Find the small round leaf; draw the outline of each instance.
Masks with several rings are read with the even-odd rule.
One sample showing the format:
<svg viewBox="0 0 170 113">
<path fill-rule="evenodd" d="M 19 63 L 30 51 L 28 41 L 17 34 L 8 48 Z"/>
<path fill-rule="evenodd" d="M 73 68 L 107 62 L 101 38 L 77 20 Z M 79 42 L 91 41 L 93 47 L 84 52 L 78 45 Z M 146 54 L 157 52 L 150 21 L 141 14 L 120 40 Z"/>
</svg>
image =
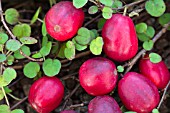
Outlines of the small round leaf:
<svg viewBox="0 0 170 113">
<path fill-rule="evenodd" d="M 106 6 L 112 6 L 113 2 L 113 0 L 99 0 L 100 2 Z"/>
<path fill-rule="evenodd" d="M 75 46 L 76 50 L 81 51 L 86 49 L 87 47 L 87 45 L 81 45 L 76 42 L 74 38 L 72 40 Z"/>
<path fill-rule="evenodd" d="M 1 105 L 0 106 L 0 113 L 11 113 L 9 106 L 8 106 L 4 104 L 3 104 Z"/>
<path fill-rule="evenodd" d="M 72 41 L 68 41 L 66 44 L 66 48 L 64 50 L 64 54 L 67 59 L 71 60 L 75 58 L 75 46 L 73 42 Z"/>
<path fill-rule="evenodd" d="M 149 56 L 151 62 L 154 63 L 159 63 L 162 59 L 162 58 L 159 54 L 155 53 L 150 53 Z"/>
<path fill-rule="evenodd" d="M 33 78 L 37 75 L 40 70 L 40 67 L 38 63 L 36 62 L 29 62 L 29 63 L 25 65 L 23 71 L 25 76 L 29 78 Z"/>
<path fill-rule="evenodd" d="M 148 26 L 147 28 L 146 35 L 151 38 L 155 35 L 155 31 L 153 27 L 152 26 Z"/>
<path fill-rule="evenodd" d="M 21 43 L 17 40 L 13 39 L 11 39 L 7 41 L 6 44 L 6 49 L 10 51 L 14 51 L 13 52 L 17 50 L 21 47 Z"/>
<path fill-rule="evenodd" d="M 4 97 L 3 91 L 0 89 L 0 99 L 1 101 Z"/>
<path fill-rule="evenodd" d="M 4 62 L 6 59 L 6 55 L 4 54 L 0 54 L 0 62 Z"/>
<path fill-rule="evenodd" d="M 146 34 L 142 33 L 137 33 L 138 38 L 139 40 L 144 42 L 145 41 L 151 40 L 150 39 Z"/>
<path fill-rule="evenodd" d="M 22 51 L 25 55 L 30 56 L 31 54 L 30 48 L 27 46 L 23 45 L 21 48 Z M 21 59 L 26 58 L 24 56 L 20 54 L 20 50 L 18 50 L 14 52 L 14 57 L 17 59 Z"/>
<path fill-rule="evenodd" d="M 90 44 L 90 51 L 95 55 L 100 55 L 102 51 L 103 45 L 104 43 L 102 37 L 97 37 L 97 38 L 92 40 Z"/>
<path fill-rule="evenodd" d="M 0 35 L 0 44 L 4 44 L 8 39 L 8 35 L 5 33 L 1 32 Z"/>
<path fill-rule="evenodd" d="M 20 41 L 24 44 L 33 44 L 37 43 L 37 40 L 35 38 L 31 37 L 23 37 L 19 39 L 21 40 Z"/>
<path fill-rule="evenodd" d="M 73 0 L 73 4 L 76 8 L 80 8 L 84 6 L 88 1 L 89 0 Z"/>
<path fill-rule="evenodd" d="M 89 15 L 90 14 L 94 14 L 98 12 L 98 7 L 96 6 L 91 6 L 88 10 Z"/>
<path fill-rule="evenodd" d="M 145 23 L 140 23 L 135 26 L 136 28 L 137 33 L 144 33 L 147 29 L 147 24 Z"/>
<path fill-rule="evenodd" d="M 143 48 L 148 51 L 152 49 L 154 44 L 152 40 L 148 40 L 150 41 L 145 41 L 143 44 Z"/>
<path fill-rule="evenodd" d="M 6 22 L 12 25 L 16 24 L 18 22 L 19 14 L 17 10 L 13 8 L 10 8 L 6 10 L 5 13 L 5 18 Z"/>
<path fill-rule="evenodd" d="M 99 20 L 97 25 L 98 27 L 98 29 L 102 29 L 106 21 L 106 19 L 102 18 L 100 19 Z"/>
<path fill-rule="evenodd" d="M 110 19 L 112 16 L 113 10 L 109 7 L 105 6 L 102 10 L 102 16 L 106 19 Z"/>
<path fill-rule="evenodd" d="M 120 72 L 124 72 L 124 67 L 120 65 L 118 66 L 117 67 L 117 71 Z"/>
<path fill-rule="evenodd" d="M 4 80 L 8 82 L 9 83 L 14 79 L 15 79 L 17 75 L 16 71 L 12 68 L 6 68 L 3 73 Z"/>
<path fill-rule="evenodd" d="M 11 113 L 23 113 L 25 112 L 21 109 L 14 109 L 16 110 L 12 110 Z"/>
<path fill-rule="evenodd" d="M 161 113 L 157 110 L 159 109 L 156 109 L 156 108 L 152 110 L 152 113 Z"/>
<path fill-rule="evenodd" d="M 42 67 L 45 74 L 46 75 L 52 77 L 50 76 L 55 76 L 56 75 L 60 72 L 61 66 L 61 64 L 59 60 L 55 59 L 54 60 L 50 59 L 46 59 L 43 63 L 43 66 Z"/>
<path fill-rule="evenodd" d="M 158 17 L 160 16 L 165 12 L 166 8 L 164 1 L 165 0 L 148 0 L 145 5 L 145 8 L 146 10 L 151 16 Z"/>
<path fill-rule="evenodd" d="M 159 17 L 159 23 L 163 26 L 169 22 L 170 22 L 170 13 L 167 13 L 163 14 L 163 15 Z M 170 30 L 170 27 L 167 29 Z"/>
</svg>

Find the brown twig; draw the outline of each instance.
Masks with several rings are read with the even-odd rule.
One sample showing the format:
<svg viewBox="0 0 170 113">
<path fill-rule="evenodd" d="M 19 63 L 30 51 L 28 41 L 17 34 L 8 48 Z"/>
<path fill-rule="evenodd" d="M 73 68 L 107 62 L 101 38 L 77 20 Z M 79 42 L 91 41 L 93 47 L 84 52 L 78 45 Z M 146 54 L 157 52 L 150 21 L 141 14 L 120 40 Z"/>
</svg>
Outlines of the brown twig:
<svg viewBox="0 0 170 113">
<path fill-rule="evenodd" d="M 32 61 L 33 61 L 37 62 L 35 61 L 39 62 L 43 61 L 43 58 L 37 59 L 32 58 L 23 53 L 23 52 L 20 48 L 20 54 Z"/>
<path fill-rule="evenodd" d="M 24 98 L 20 101 L 11 107 L 11 111 L 12 110 L 22 103 L 28 99 L 27 95 L 25 98 Z"/>
<path fill-rule="evenodd" d="M 64 98 L 64 100 L 66 100 L 72 96 L 80 86 L 80 84 L 76 84 L 78 85 L 73 89 L 71 93 Z"/>
<path fill-rule="evenodd" d="M 76 76 L 73 76 L 78 74 L 78 72 L 76 72 L 65 76 L 61 78 L 61 80 L 65 80 L 70 78 L 74 78 Z"/>
<path fill-rule="evenodd" d="M 126 69 L 125 73 L 129 72 L 133 66 L 141 56 L 141 55 L 145 53 L 146 51 L 147 50 L 143 49 L 131 60 L 129 67 Z M 165 28 L 163 28 L 157 33 L 153 39 L 154 44 L 165 32 L 166 32 L 168 27 L 170 26 L 170 22 L 163 27 Z"/>
<path fill-rule="evenodd" d="M 1 2 L 1 0 L 0 1 L 0 11 L 1 21 L 3 25 L 13 39 L 17 39 L 16 38 L 12 33 L 8 27 L 5 21 L 4 20 L 2 7 Z"/>
<path fill-rule="evenodd" d="M 84 103 L 80 103 L 82 104 L 78 104 L 72 105 L 68 107 L 69 109 L 79 107 L 83 107 L 84 105 Z"/>
<path fill-rule="evenodd" d="M 99 15 L 92 19 L 86 23 L 85 23 L 84 27 L 88 26 L 90 24 L 96 20 L 100 17 L 101 17 L 101 14 L 99 14 Z"/>
<path fill-rule="evenodd" d="M 123 6 L 118 8 L 111 8 L 114 10 L 121 10 L 125 8 L 126 7 L 130 7 L 140 3 L 145 1 L 147 0 L 140 0 L 135 2 L 134 2 Z"/>
<path fill-rule="evenodd" d="M 160 108 L 163 101 L 165 97 L 166 91 L 167 93 L 168 88 L 170 85 L 170 81 L 169 81 L 165 88 L 161 99 L 158 105 L 157 109 L 159 109 Z"/>
</svg>

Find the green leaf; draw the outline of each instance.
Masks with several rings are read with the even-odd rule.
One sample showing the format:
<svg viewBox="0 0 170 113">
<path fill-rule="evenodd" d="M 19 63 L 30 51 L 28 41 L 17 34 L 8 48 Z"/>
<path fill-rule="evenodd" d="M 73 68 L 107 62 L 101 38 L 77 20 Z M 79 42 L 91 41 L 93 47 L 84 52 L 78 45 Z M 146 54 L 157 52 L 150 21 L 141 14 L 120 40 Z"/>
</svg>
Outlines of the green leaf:
<svg viewBox="0 0 170 113">
<path fill-rule="evenodd" d="M 102 16 L 106 19 L 110 19 L 112 16 L 113 10 L 109 7 L 105 6 L 102 10 Z"/>
<path fill-rule="evenodd" d="M 40 50 L 40 54 L 43 56 L 47 56 L 50 52 L 52 47 L 52 42 L 49 41 L 46 45 L 47 46 L 43 46 Z"/>
<path fill-rule="evenodd" d="M 26 24 L 18 24 L 17 26 L 16 24 L 12 30 L 13 34 L 19 38 L 26 37 L 30 37 L 31 33 L 31 29 L 30 25 Z"/>
<path fill-rule="evenodd" d="M 84 6 L 88 1 L 89 0 L 73 0 L 73 4 L 76 8 L 80 8 Z"/>
<path fill-rule="evenodd" d="M 11 55 L 7 57 L 7 63 L 8 65 L 12 65 L 14 61 L 14 56 Z"/>
<path fill-rule="evenodd" d="M 89 15 L 90 14 L 94 14 L 98 12 L 98 7 L 96 6 L 91 6 L 88 10 Z"/>
<path fill-rule="evenodd" d="M 8 39 L 8 35 L 5 33 L 1 32 L 0 35 L 0 44 L 4 44 Z"/>
<path fill-rule="evenodd" d="M 1 74 L 0 79 L 0 87 L 3 87 L 8 85 L 10 83 L 6 81 L 5 80 L 4 78 Z"/>
<path fill-rule="evenodd" d="M 135 26 L 136 28 L 137 33 L 144 33 L 147 29 L 147 24 L 142 22 L 143 23 L 140 23 Z"/>
<path fill-rule="evenodd" d="M 18 76 L 17 75 L 16 71 L 12 68 L 6 68 L 3 73 L 4 80 L 9 83 L 14 79 Z"/>
<path fill-rule="evenodd" d="M 4 62 L 6 59 L 6 55 L 4 54 L 0 54 L 0 62 Z"/>
<path fill-rule="evenodd" d="M 146 34 L 142 33 L 137 33 L 138 38 L 139 40 L 144 42 L 145 41 L 151 40 L 150 39 Z"/>
<path fill-rule="evenodd" d="M 25 55 L 30 56 L 31 54 L 30 48 L 27 46 L 23 45 L 21 48 L 22 51 Z M 20 54 L 20 50 L 18 50 L 14 52 L 14 57 L 17 59 L 21 59 L 26 58 L 24 56 Z"/>
<path fill-rule="evenodd" d="M 10 110 L 9 106 L 8 106 L 4 104 L 0 105 L 0 113 L 11 113 Z"/>
<path fill-rule="evenodd" d="M 169 22 L 170 22 L 170 13 L 167 13 L 163 14 L 163 15 L 159 17 L 159 23 L 163 26 Z M 170 30 L 170 27 L 167 29 Z"/>
<path fill-rule="evenodd" d="M 106 6 L 112 6 L 113 2 L 113 0 L 99 0 L 100 2 Z"/>
<path fill-rule="evenodd" d="M 41 7 L 39 7 L 31 20 L 31 24 L 35 23 L 38 18 L 39 14 L 41 10 Z"/>
<path fill-rule="evenodd" d="M 156 53 L 150 53 L 149 56 L 151 62 L 154 63 L 159 63 L 162 59 L 160 55 Z"/>
<path fill-rule="evenodd" d="M 155 31 L 153 27 L 152 26 L 148 26 L 147 28 L 146 35 L 151 38 L 155 35 Z"/>
<path fill-rule="evenodd" d="M 90 43 L 91 39 L 90 32 L 87 28 L 82 27 L 78 30 L 78 34 L 75 38 L 75 40 L 78 44 L 82 45 L 86 45 Z"/>
<path fill-rule="evenodd" d="M 75 46 L 73 42 L 72 41 L 68 41 L 66 44 L 66 48 L 64 50 L 64 54 L 67 59 L 71 60 L 75 58 Z"/>
<path fill-rule="evenodd" d="M 90 30 L 91 39 L 94 39 L 98 37 L 99 35 L 97 30 L 95 29 L 91 29 L 93 30 Z M 92 36 L 92 32 L 91 34 L 92 31 L 94 36 Z"/>
<path fill-rule="evenodd" d="M 165 12 L 166 8 L 165 4 L 163 0 L 150 0 L 146 2 L 145 7 L 146 10 L 151 16 L 158 17 L 160 16 Z"/>
<path fill-rule="evenodd" d="M 152 40 L 148 40 L 150 41 L 145 41 L 143 44 L 143 48 L 148 51 L 152 49 L 154 44 Z"/>
<path fill-rule="evenodd" d="M 102 51 L 103 45 L 104 43 L 102 37 L 97 37 L 97 38 L 92 40 L 90 44 L 90 51 L 95 55 L 100 55 Z"/>
<path fill-rule="evenodd" d="M 18 22 L 19 14 L 17 10 L 13 8 L 10 8 L 6 10 L 5 13 L 5 18 L 6 22 L 12 25 L 16 24 Z"/>
<path fill-rule="evenodd" d="M 5 87 L 4 88 L 5 93 L 11 93 L 12 92 L 11 88 L 10 90 L 7 86 Z"/>
<path fill-rule="evenodd" d="M 23 113 L 25 112 L 21 109 L 15 109 L 14 111 L 13 109 L 11 113 Z"/>
<path fill-rule="evenodd" d="M 37 75 L 40 70 L 40 67 L 38 63 L 36 62 L 31 62 L 27 63 L 24 67 L 23 71 L 25 76 L 29 78 L 33 78 Z"/>
<path fill-rule="evenodd" d="M 98 27 L 98 29 L 102 29 L 106 21 L 106 19 L 102 18 L 100 18 L 97 25 Z"/>
<path fill-rule="evenodd" d="M 47 34 L 45 23 L 45 21 L 43 21 L 42 27 L 41 31 L 43 36 L 46 36 Z"/>
<path fill-rule="evenodd" d="M 42 47 L 47 45 L 48 41 L 48 37 L 47 36 L 43 36 L 42 41 Z"/>
<path fill-rule="evenodd" d="M 73 44 L 74 43 L 76 50 L 81 51 L 86 49 L 87 47 L 87 45 L 81 45 L 76 42 L 74 38 L 72 40 Z"/>
<path fill-rule="evenodd" d="M 3 44 L 0 44 L 0 50 L 2 53 L 4 46 Z"/>
<path fill-rule="evenodd" d="M 21 40 L 20 41 L 24 44 L 33 44 L 37 43 L 37 39 L 36 39 L 32 37 L 23 37 L 19 39 Z"/>
<path fill-rule="evenodd" d="M 6 49 L 10 51 L 14 51 L 13 52 L 17 50 L 21 47 L 21 43 L 17 40 L 13 39 L 11 39 L 7 41 L 6 44 Z"/>
<path fill-rule="evenodd" d="M 46 59 L 43 63 L 43 66 L 42 67 L 45 74 L 46 75 L 52 77 L 50 76 L 55 76 L 56 75 L 60 72 L 61 66 L 61 64 L 59 60 L 55 59 L 54 60 L 50 59 Z"/>
<path fill-rule="evenodd" d="M 123 3 L 122 2 L 118 0 L 114 0 L 114 2 L 112 6 L 112 8 L 118 8 L 123 6 Z"/>
<path fill-rule="evenodd" d="M 157 110 L 156 108 L 152 110 L 152 113 L 160 113 L 158 109 Z"/>
<path fill-rule="evenodd" d="M 4 97 L 3 91 L 0 89 L 0 99 L 1 101 Z"/>
<path fill-rule="evenodd" d="M 66 47 L 66 43 L 65 42 L 61 44 L 59 51 L 57 55 L 59 58 L 65 58 L 65 56 L 64 51 Z"/>
<path fill-rule="evenodd" d="M 124 67 L 120 65 L 118 66 L 117 67 L 117 71 L 120 72 L 124 72 Z"/>
</svg>

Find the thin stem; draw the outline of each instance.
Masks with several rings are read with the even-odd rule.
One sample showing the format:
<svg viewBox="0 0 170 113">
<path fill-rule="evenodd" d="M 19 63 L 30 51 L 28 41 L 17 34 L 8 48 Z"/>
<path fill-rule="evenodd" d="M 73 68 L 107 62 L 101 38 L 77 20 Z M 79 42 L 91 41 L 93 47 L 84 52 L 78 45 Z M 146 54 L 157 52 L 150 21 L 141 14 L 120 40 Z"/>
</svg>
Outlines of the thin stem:
<svg viewBox="0 0 170 113">
<path fill-rule="evenodd" d="M 158 110 L 160 108 L 163 101 L 165 97 L 166 91 L 167 93 L 168 88 L 170 85 L 170 81 L 169 81 L 164 90 L 164 92 L 161 99 L 157 108 Z"/>
<path fill-rule="evenodd" d="M 39 18 L 37 20 L 41 22 L 42 24 L 43 22 L 43 20 Z"/>
<path fill-rule="evenodd" d="M 123 15 L 126 16 L 127 11 L 128 7 L 125 7 L 124 10 Z"/>
<path fill-rule="evenodd" d="M 8 95 L 14 99 L 18 101 L 22 100 L 9 93 L 6 94 Z"/>
<path fill-rule="evenodd" d="M 7 96 L 3 87 L 1 87 L 3 94 L 4 94 L 7 105 L 10 107 L 10 106 Z"/>
</svg>

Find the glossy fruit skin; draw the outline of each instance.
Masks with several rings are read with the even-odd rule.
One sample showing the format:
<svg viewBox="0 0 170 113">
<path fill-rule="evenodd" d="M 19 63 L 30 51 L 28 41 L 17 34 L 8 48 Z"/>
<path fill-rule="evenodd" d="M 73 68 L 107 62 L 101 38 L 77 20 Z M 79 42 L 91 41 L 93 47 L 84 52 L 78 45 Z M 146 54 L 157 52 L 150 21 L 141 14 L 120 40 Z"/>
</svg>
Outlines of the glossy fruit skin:
<svg viewBox="0 0 170 113">
<path fill-rule="evenodd" d="M 99 57 L 94 57 L 96 58 L 92 58 L 84 62 L 81 66 L 79 70 L 79 78 L 81 86 L 83 87 L 88 94 L 95 96 L 104 95 L 112 91 L 114 88 L 116 84 L 118 77 L 116 68 L 114 63 L 110 60 L 105 58 Z"/>
<path fill-rule="evenodd" d="M 65 110 L 60 112 L 61 113 L 78 113 L 73 110 Z"/>
<path fill-rule="evenodd" d="M 170 79 L 170 74 L 168 69 L 164 62 L 162 61 L 158 63 L 152 63 L 149 58 L 150 57 L 146 57 L 149 55 L 145 55 L 145 57 L 140 60 L 139 65 L 139 69 L 142 75 L 146 76 L 149 79 L 156 85 L 158 89 L 164 89 L 168 83 Z"/>
<path fill-rule="evenodd" d="M 112 97 L 104 95 L 105 96 L 98 96 L 91 100 L 88 106 L 88 113 L 122 113 L 119 106 L 116 101 Z"/>
<path fill-rule="evenodd" d="M 68 1 L 61 1 L 52 7 L 47 13 L 45 17 L 45 21 L 46 29 L 49 35 L 58 41 L 65 41 L 71 38 L 77 33 L 78 29 L 82 26 L 84 19 L 84 13 L 82 9 L 77 9 L 74 7 L 72 2 Z"/>
<path fill-rule="evenodd" d="M 122 14 L 113 14 L 110 20 L 109 18 L 104 25 L 102 31 L 102 35 L 104 42 L 104 51 L 106 55 L 116 61 L 122 62 L 130 59 L 136 55 L 138 48 L 138 41 L 135 29 L 133 22 L 131 18 L 127 16 L 123 16 Z"/>
<path fill-rule="evenodd" d="M 135 72 L 129 72 L 125 74 L 123 78 L 119 81 L 118 86 L 118 93 L 121 100 L 127 109 L 134 111 L 138 113 L 150 113 L 158 104 L 160 100 L 160 98 L 158 90 L 156 87 L 149 79 L 142 75 Z"/>
<path fill-rule="evenodd" d="M 62 83 L 58 78 L 54 77 L 49 77 L 43 76 L 43 77 L 34 82 L 31 87 L 29 91 L 28 100 L 32 107 L 39 113 L 49 113 L 57 107 L 60 103 L 63 97 L 64 93 L 64 87 Z"/>
</svg>

